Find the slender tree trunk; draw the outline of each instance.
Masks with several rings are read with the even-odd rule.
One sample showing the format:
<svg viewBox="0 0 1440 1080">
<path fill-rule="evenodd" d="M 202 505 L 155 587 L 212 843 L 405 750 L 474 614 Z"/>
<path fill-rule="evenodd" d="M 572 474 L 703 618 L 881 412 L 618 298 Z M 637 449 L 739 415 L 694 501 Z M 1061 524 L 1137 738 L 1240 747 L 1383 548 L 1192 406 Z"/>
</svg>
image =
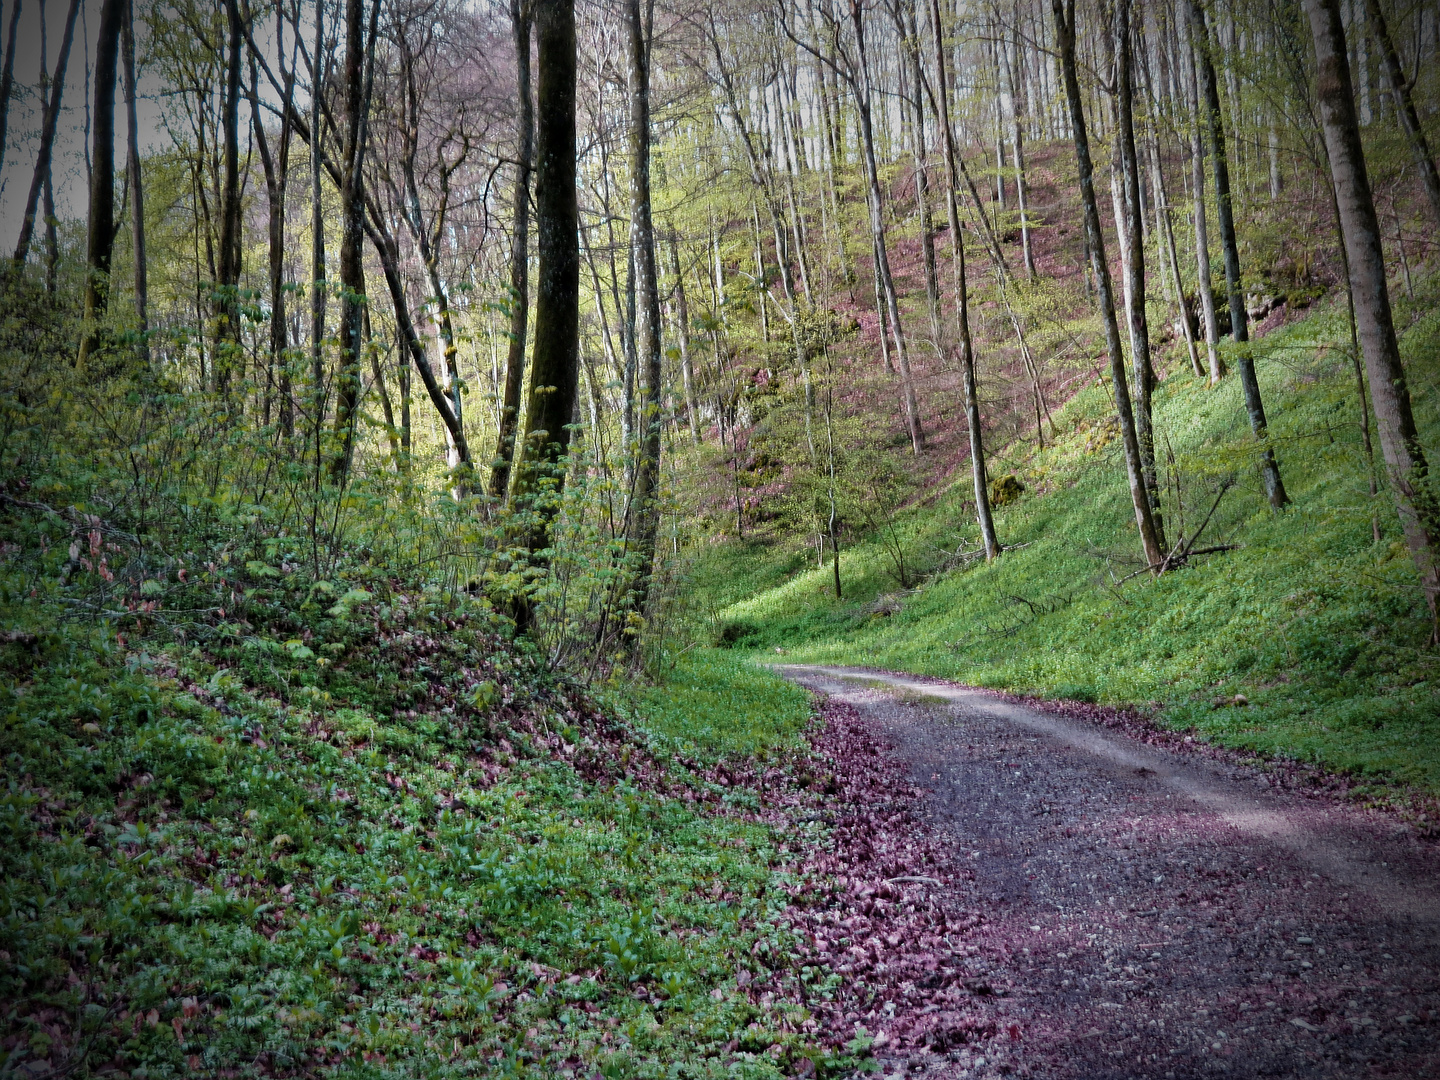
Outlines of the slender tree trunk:
<svg viewBox="0 0 1440 1080">
<path fill-rule="evenodd" d="M 33 235 L 36 215 L 42 187 L 49 171 L 75 22 L 80 8 L 80 0 L 71 0 L 56 64 L 55 75 L 49 87 L 49 98 L 45 108 L 36 162 L 13 258 L 14 270 L 16 274 L 22 273 Z"/>
<path fill-rule="evenodd" d="M 1206 344 L 1210 386 L 1216 386 L 1227 372 L 1218 348 L 1219 335 L 1209 253 L 1207 211 L 1205 200 L 1205 176 L 1201 110 L 1194 50 L 1190 44 L 1188 19 L 1182 17 L 1179 21 L 1180 49 L 1185 75 L 1185 88 L 1192 111 L 1192 121 L 1190 133 L 1194 224 L 1197 271 L 1197 285 Z"/>
<path fill-rule="evenodd" d="M 97 38 L 93 93 L 91 166 L 83 324 L 77 365 L 84 372 L 90 358 L 100 346 L 100 323 L 107 313 L 115 230 L 114 182 L 115 90 L 117 79 L 121 32 L 126 6 L 125 0 L 103 0 Z"/>
<path fill-rule="evenodd" d="M 310 313 L 311 319 L 311 402 L 315 463 L 318 471 L 321 452 L 326 404 L 323 345 L 324 341 L 327 291 L 326 276 L 325 223 L 323 210 L 322 169 L 322 107 L 325 81 L 324 40 L 324 0 L 315 0 L 315 40 L 312 64 L 311 109 L 310 119 L 311 275 Z"/>
<path fill-rule="evenodd" d="M 652 0 L 626 0 L 628 54 L 631 248 L 635 271 L 636 317 L 635 332 L 637 364 L 643 393 L 638 414 L 639 442 L 635 490 L 626 536 L 634 543 L 637 565 L 634 589 L 634 610 L 643 616 L 649 596 L 659 522 L 659 492 L 662 422 L 662 363 L 659 295 L 654 232 L 651 210 L 650 139 L 650 27 L 653 14 Z"/>
<path fill-rule="evenodd" d="M 1314 42 L 1317 67 L 1316 92 L 1320 108 L 1326 148 L 1343 225 L 1357 322 L 1383 454 L 1396 492 L 1397 511 L 1432 615 L 1432 642 L 1440 640 L 1440 568 L 1437 564 L 1437 546 L 1440 542 L 1440 507 L 1415 422 L 1391 311 L 1379 222 L 1370 186 L 1359 127 L 1338 0 L 1304 0 Z"/>
<path fill-rule="evenodd" d="M 924 450 L 924 439 L 910 364 L 886 242 L 883 194 L 879 178 L 871 111 L 871 80 L 864 36 L 863 11 L 860 0 L 850 0 L 851 19 L 856 36 L 859 67 L 854 86 L 862 140 L 862 149 L 869 192 L 869 215 L 876 256 L 876 271 L 880 278 L 891 328 L 902 385 L 902 401 L 913 453 L 918 454 Z"/>
<path fill-rule="evenodd" d="M 570 439 L 569 427 L 578 388 L 579 266 L 575 136 L 576 44 L 573 0 L 536 0 L 533 11 L 537 51 L 535 197 L 537 249 L 536 314 L 524 442 L 511 497 L 517 503 L 537 494 L 543 478 L 554 477 L 557 492 L 564 479 L 563 465 Z M 529 532 L 528 542 L 533 557 L 545 548 L 556 507 L 549 500 L 535 507 L 537 519 Z M 528 625 L 528 607 L 516 609 L 520 625 Z"/>
<path fill-rule="evenodd" d="M 517 67 L 517 163 L 512 199 L 512 239 L 510 269 L 511 313 L 505 377 L 495 454 L 488 485 L 489 496 L 503 501 L 510 481 L 511 465 L 515 458 L 515 440 L 522 394 L 527 341 L 529 300 L 528 289 L 530 175 L 533 155 L 534 125 L 530 63 L 531 41 L 531 13 L 527 2 L 512 0 L 510 11 Z"/>
<path fill-rule="evenodd" d="M 1139 445 L 1126 376 L 1124 358 L 1094 184 L 1092 163 L 1077 69 L 1074 30 L 1074 0 L 1051 0 L 1075 147 L 1087 240 L 1105 328 L 1112 380 L 1123 445 L 1132 502 L 1145 556 L 1153 571 L 1162 570 L 1165 554 L 1157 534 L 1151 512 L 1151 503 L 1145 488 Z"/>
<path fill-rule="evenodd" d="M 896 0 L 892 8 L 897 33 L 900 37 L 913 98 L 910 103 L 912 116 L 911 132 L 913 165 L 915 175 L 917 215 L 919 219 L 922 260 L 925 275 L 927 306 L 935 349 L 941 349 L 942 332 L 939 287 L 934 240 L 934 226 L 931 211 L 927 142 L 925 133 L 923 92 L 924 78 L 921 62 L 917 21 L 909 0 Z"/>
<path fill-rule="evenodd" d="M 124 88 L 127 116 L 127 160 L 126 177 L 130 192 L 134 286 L 134 303 L 139 339 L 139 351 L 143 362 L 148 366 L 150 359 L 148 336 L 148 279 L 144 187 L 138 141 L 138 132 L 133 0 L 127 0 L 122 35 Z"/>
<path fill-rule="evenodd" d="M 1034 280 L 1037 274 L 1033 253 L 1031 230 L 1028 214 L 1028 197 L 1024 148 L 1024 114 L 1028 113 L 1029 100 L 1025 93 L 1020 30 L 1017 24 L 1013 38 L 1013 63 L 1010 59 L 1012 54 L 1007 48 L 1007 66 L 1010 85 L 1012 145 L 1016 177 L 1016 199 L 1021 231 L 1022 255 L 1027 279 Z"/>
<path fill-rule="evenodd" d="M 1248 322 L 1233 215 L 1226 144 L 1215 71 L 1211 57 L 1212 45 L 1203 10 L 1197 0 L 1188 0 L 1195 43 L 1200 90 L 1200 105 L 1207 117 L 1211 140 L 1212 162 L 1216 191 L 1217 215 L 1223 246 L 1232 335 L 1237 346 L 1236 362 L 1253 433 L 1262 444 L 1261 472 L 1268 499 L 1272 507 L 1279 510 L 1289 502 L 1273 450 L 1267 443 L 1267 423 L 1252 352 L 1249 346 Z"/>
<path fill-rule="evenodd" d="M 272 397 L 278 395 L 280 428 L 286 439 L 293 435 L 293 414 L 287 356 L 288 345 L 286 304 L 284 281 L 284 223 L 290 137 L 290 112 L 292 81 L 289 75 L 285 76 L 278 143 L 272 152 L 265 130 L 258 90 L 258 76 L 252 59 L 250 98 L 254 139 L 261 158 L 267 193 L 268 284 L 271 301 L 270 326 L 270 353 L 265 395 L 264 424 L 270 423 Z M 283 17 L 277 16 L 277 49 L 283 57 Z"/>
<path fill-rule="evenodd" d="M 8 110 L 13 88 L 13 74 L 18 24 L 22 8 L 22 0 L 14 0 L 7 31 L 3 67 L 0 67 L 0 169 L 3 169 L 8 127 Z"/>
<path fill-rule="evenodd" d="M 339 255 L 341 302 L 339 334 L 340 368 L 337 383 L 335 430 L 339 445 L 329 467 L 331 480 L 340 483 L 347 479 L 352 462 L 358 418 L 362 354 L 365 344 L 363 317 L 366 304 L 363 252 L 364 221 L 363 168 L 367 139 L 368 117 L 380 0 L 372 0 L 368 32 L 364 15 L 364 0 L 346 0 L 346 45 L 344 71 L 346 133 L 341 159 L 341 245 Z"/>
<path fill-rule="evenodd" d="M 1156 381 L 1150 355 L 1150 344 L 1146 302 L 1146 277 L 1139 159 L 1134 136 L 1133 111 L 1134 94 L 1130 0 L 1117 0 L 1114 13 L 1117 94 L 1117 138 L 1121 168 L 1122 206 L 1125 224 L 1119 239 L 1129 250 L 1125 260 L 1127 313 L 1132 350 L 1131 363 L 1134 386 L 1134 409 L 1142 470 L 1158 545 L 1168 551 L 1161 514 L 1151 402 L 1152 390 Z"/>
<path fill-rule="evenodd" d="M 677 320 L 677 338 L 681 364 L 682 388 L 686 405 L 686 416 L 694 445 L 698 446 L 701 442 L 693 380 L 692 362 L 689 348 L 690 318 L 682 271 L 678 253 L 678 239 L 672 231 L 670 238 L 671 269 L 675 279 L 676 312 Z"/>
<path fill-rule="evenodd" d="M 214 286 L 213 309 L 215 328 L 212 366 L 214 387 L 218 393 L 226 393 L 243 357 L 240 339 L 238 288 L 241 270 L 241 207 L 239 165 L 239 135 L 238 118 L 241 67 L 242 21 L 238 0 L 225 0 L 228 30 L 225 85 L 223 90 L 221 119 L 223 147 L 218 273 Z"/>
<path fill-rule="evenodd" d="M 956 297 L 956 327 L 962 365 L 964 404 L 966 413 L 977 518 L 987 560 L 994 560 L 1001 551 L 994 525 L 989 496 L 973 347 L 968 314 L 968 289 L 963 234 L 960 227 L 957 196 L 959 182 L 958 155 L 949 106 L 949 92 L 939 0 L 929 0 L 937 76 L 937 83 L 933 103 L 944 141 L 947 172 L 947 222 L 951 239 Z"/>
<path fill-rule="evenodd" d="M 1406 77 L 1379 0 L 1366 0 L 1367 15 L 1370 27 L 1379 47 L 1395 106 L 1425 188 L 1428 200 L 1436 225 L 1440 227 L 1440 177 L 1411 94 L 1412 84 Z"/>
</svg>

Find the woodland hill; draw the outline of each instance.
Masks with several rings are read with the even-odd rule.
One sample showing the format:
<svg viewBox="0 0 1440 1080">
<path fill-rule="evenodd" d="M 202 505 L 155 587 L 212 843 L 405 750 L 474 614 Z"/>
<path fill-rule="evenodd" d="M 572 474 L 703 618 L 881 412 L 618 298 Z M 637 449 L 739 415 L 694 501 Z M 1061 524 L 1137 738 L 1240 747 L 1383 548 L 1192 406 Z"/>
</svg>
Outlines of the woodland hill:
<svg viewBox="0 0 1440 1080">
<path fill-rule="evenodd" d="M 1419 815 L 1436 789 L 1437 424 L 1440 18 L 1430 7 L 1353 2 L 755 3 L 375 0 L 9 2 L 0 14 L 0 669 L 4 771 L 0 963 L 4 1066 L 32 1074 L 434 1075 L 569 1069 L 587 1075 L 840 1074 L 871 1049 L 852 1017 L 855 987 L 826 965 L 791 963 L 798 908 L 835 900 L 812 855 L 828 843 L 821 803 L 838 789 L 804 695 L 745 662 L 744 649 L 904 667 L 1031 693 L 1144 708 L 1151 719 L 1263 755 L 1305 759 Z"/>
</svg>

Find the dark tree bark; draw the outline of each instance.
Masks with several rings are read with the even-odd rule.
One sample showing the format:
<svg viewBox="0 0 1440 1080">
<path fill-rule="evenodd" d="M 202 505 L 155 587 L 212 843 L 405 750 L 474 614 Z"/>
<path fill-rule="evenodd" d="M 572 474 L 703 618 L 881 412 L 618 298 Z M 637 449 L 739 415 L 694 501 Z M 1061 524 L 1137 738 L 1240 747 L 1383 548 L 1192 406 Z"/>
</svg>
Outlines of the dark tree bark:
<svg viewBox="0 0 1440 1080">
<path fill-rule="evenodd" d="M 628 508 L 627 540 L 633 543 L 637 567 L 633 593 L 634 610 L 643 616 L 648 602 L 659 522 L 659 492 L 662 421 L 662 360 L 659 294 L 654 231 L 651 209 L 650 58 L 650 33 L 654 0 L 626 0 L 629 101 L 631 252 L 634 267 L 636 360 L 643 395 L 637 417 L 639 435 L 634 497 Z"/>
<path fill-rule="evenodd" d="M 1432 640 L 1440 640 L 1440 569 L 1437 565 L 1437 546 L 1440 542 L 1440 507 L 1415 422 L 1392 316 L 1380 230 L 1363 151 L 1338 0 L 1305 0 L 1304 7 L 1311 27 L 1317 63 L 1316 92 L 1347 254 L 1357 329 L 1365 361 L 1382 450 L 1395 491 L 1398 513 L 1433 618 Z"/>
<path fill-rule="evenodd" d="M 281 431 L 287 439 L 294 433 L 286 352 L 288 346 L 285 293 L 283 280 L 285 196 L 288 178 L 290 95 L 292 81 L 287 73 L 284 78 L 286 100 L 282 103 L 279 141 L 273 152 L 264 128 L 264 119 L 258 93 L 257 74 L 252 56 L 250 92 L 253 137 L 261 159 L 267 195 L 268 280 L 271 303 L 270 326 L 270 354 L 264 398 L 263 422 L 268 426 L 271 418 L 271 401 L 278 393 Z M 277 46 L 283 55 L 283 18 L 277 18 Z"/>
<path fill-rule="evenodd" d="M 510 268 L 511 302 L 510 330 L 496 448 L 488 485 L 488 495 L 497 500 L 504 500 L 510 480 L 523 386 L 528 328 L 529 292 L 528 270 L 530 186 L 534 136 L 534 121 L 531 85 L 531 13 L 529 3 L 513 0 L 510 8 L 517 67 L 517 160 L 512 209 L 513 218 Z"/>
<path fill-rule="evenodd" d="M 148 337 L 148 278 L 144 189 L 138 142 L 138 133 L 133 0 L 127 0 L 122 35 L 122 52 L 127 123 L 127 160 L 126 175 L 130 198 L 135 312 L 139 337 L 139 352 L 144 363 L 149 364 L 150 356 Z"/>
<path fill-rule="evenodd" d="M 1411 94 L 1412 80 L 1407 80 L 1379 0 L 1366 0 L 1369 27 L 1379 47 L 1396 109 L 1423 181 L 1431 211 L 1436 224 L 1440 226 L 1440 177 Z"/>
<path fill-rule="evenodd" d="M 100 343 L 100 322 L 107 312 L 115 231 L 114 172 L 115 96 L 122 24 L 126 6 L 125 0 L 103 0 L 98 31 L 94 73 L 89 211 L 87 229 L 87 258 L 84 290 L 83 325 L 77 364 L 83 370 Z"/>
<path fill-rule="evenodd" d="M 536 310 L 529 396 L 524 427 L 525 435 L 512 491 L 512 503 L 531 502 L 540 492 L 542 482 L 553 479 L 556 494 L 564 483 L 563 465 L 570 441 L 569 427 L 578 390 L 579 352 L 579 265 L 575 138 L 576 54 L 574 0 L 537 0 L 534 9 L 538 80 L 536 110 L 535 216 L 537 247 Z M 548 499 L 538 499 L 526 542 L 534 557 L 546 547 L 557 504 Z M 522 604 L 518 621 L 525 626 L 529 617 Z"/>
<path fill-rule="evenodd" d="M 1074 141 L 1088 248 L 1106 332 L 1107 348 L 1131 496 L 1144 553 L 1153 571 L 1162 569 L 1165 556 L 1155 529 L 1149 497 L 1145 487 L 1139 445 L 1130 397 L 1109 269 L 1094 184 L 1093 169 L 1075 54 L 1074 15 L 1075 0 L 1051 0 Z"/>
<path fill-rule="evenodd" d="M 1000 555 L 1001 548 L 996 535 L 990 501 L 980 416 L 974 354 L 968 314 L 968 288 L 963 235 L 959 221 L 957 190 L 960 178 L 957 167 L 958 153 L 949 106 L 949 81 L 947 75 L 939 0 L 929 0 L 938 85 L 931 99 L 943 134 L 947 169 L 947 220 L 952 247 L 955 284 L 957 333 L 962 363 L 963 384 L 977 516 L 987 561 Z M 836 586 L 839 595 L 839 580 L 837 571 Z"/>
<path fill-rule="evenodd" d="M 220 393 L 227 392 L 241 356 L 238 293 L 241 264 L 241 224 L 238 110 L 239 106 L 243 25 L 238 0 L 225 0 L 228 28 L 226 79 L 222 100 L 222 154 L 223 186 L 221 196 L 218 270 L 214 288 L 215 341 L 212 365 L 215 389 Z"/>
<path fill-rule="evenodd" d="M 311 325 L 311 399 L 314 460 L 318 474 L 325 412 L 325 395 L 323 352 L 327 293 L 326 281 L 325 227 L 322 194 L 322 114 L 325 77 L 324 52 L 324 0 L 315 0 L 315 40 L 311 66 L 310 140 L 311 252 L 311 288 L 310 303 Z"/>
<path fill-rule="evenodd" d="M 1121 186 L 1125 226 L 1119 238 L 1128 248 L 1124 266 L 1128 278 L 1125 292 L 1129 309 L 1127 313 L 1132 348 L 1131 365 L 1134 384 L 1134 408 L 1142 471 L 1158 544 L 1162 550 L 1167 549 L 1161 513 L 1151 403 L 1152 391 L 1156 381 L 1151 361 L 1146 299 L 1146 275 L 1139 163 L 1134 134 L 1133 111 L 1134 90 L 1130 0 L 1117 0 L 1114 12 L 1116 75 L 1117 134 L 1121 163 Z"/>
<path fill-rule="evenodd" d="M 346 0 L 346 46 L 343 74 L 346 128 L 340 163 L 341 245 L 339 256 L 341 303 L 339 334 L 340 366 L 337 381 L 335 431 L 340 443 L 328 469 L 332 480 L 341 483 L 348 475 L 352 463 L 357 424 L 364 334 L 363 317 L 366 302 L 363 257 L 364 217 L 363 172 L 380 0 L 372 0 L 367 32 L 363 0 Z"/>
<path fill-rule="evenodd" d="M 39 149 L 13 258 L 14 270 L 17 274 L 22 272 L 33 236 L 36 215 L 42 188 L 49 171 L 69 56 L 73 39 L 74 26 L 80 7 L 80 0 L 71 0 L 56 64 L 55 74 L 49 88 L 49 97 L 43 116 Z"/>
<path fill-rule="evenodd" d="M 7 32 L 3 65 L 0 69 L 0 169 L 3 169 L 8 127 L 8 109 L 13 88 L 13 75 L 17 28 L 22 8 L 22 0 L 14 0 Z"/>
<path fill-rule="evenodd" d="M 1248 316 L 1246 311 L 1233 213 L 1226 145 L 1215 68 L 1211 57 L 1212 45 L 1203 9 L 1197 0 L 1189 0 L 1189 5 L 1199 83 L 1199 107 L 1206 115 L 1210 133 L 1213 171 L 1216 190 L 1217 217 L 1222 241 L 1233 340 L 1237 343 L 1236 363 L 1253 432 L 1257 440 L 1265 444 L 1267 423 L 1252 352 L 1248 347 Z M 1280 510 L 1289 502 L 1273 450 L 1267 443 L 1262 449 L 1261 472 L 1268 499 L 1272 507 Z"/>
</svg>

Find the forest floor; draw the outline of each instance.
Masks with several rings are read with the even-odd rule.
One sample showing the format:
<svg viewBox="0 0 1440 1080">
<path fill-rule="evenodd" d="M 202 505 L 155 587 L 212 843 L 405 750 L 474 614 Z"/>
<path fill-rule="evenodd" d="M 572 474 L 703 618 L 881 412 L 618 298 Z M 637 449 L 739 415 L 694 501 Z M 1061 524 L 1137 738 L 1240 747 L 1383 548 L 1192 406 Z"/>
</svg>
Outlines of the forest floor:
<svg viewBox="0 0 1440 1080">
<path fill-rule="evenodd" d="M 779 672 L 823 696 L 822 715 L 837 776 L 834 858 L 883 881 L 895 903 L 866 919 L 867 908 L 807 939 L 870 1008 L 849 1015 L 867 1026 L 887 1075 L 1086 1077 L 1440 1077 L 1440 852 L 1392 814 L 1358 809 L 1292 777 L 1239 764 L 1223 752 L 1161 731 L 1070 717 L 941 680 L 839 667 L 785 666 Z"/>
</svg>

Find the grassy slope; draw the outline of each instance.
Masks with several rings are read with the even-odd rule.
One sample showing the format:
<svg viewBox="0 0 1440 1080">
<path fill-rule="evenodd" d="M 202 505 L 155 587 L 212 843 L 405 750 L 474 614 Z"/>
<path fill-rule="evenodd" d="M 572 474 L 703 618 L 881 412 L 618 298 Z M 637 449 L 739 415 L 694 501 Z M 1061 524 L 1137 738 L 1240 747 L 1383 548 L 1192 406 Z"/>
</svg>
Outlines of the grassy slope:
<svg viewBox="0 0 1440 1080">
<path fill-rule="evenodd" d="M 944 571 L 943 551 L 977 539 L 964 481 L 897 520 L 909 561 L 933 573 L 892 615 L 875 613 L 894 604 L 876 599 L 898 588 L 892 560 L 873 537 L 841 553 L 846 599 L 834 601 L 829 574 L 793 548 L 732 544 L 704 552 L 690 571 L 697 608 L 720 611 L 708 632 L 727 632 L 744 649 L 784 647 L 792 659 L 876 665 L 1058 697 L 1159 706 L 1160 721 L 1227 743 L 1440 790 L 1440 677 L 1413 571 L 1387 493 L 1370 500 L 1360 440 L 1353 369 L 1336 343 L 1349 340 L 1342 307 L 1323 309 L 1262 339 L 1258 367 L 1292 508 L 1273 515 L 1262 498 L 1236 377 L 1211 391 L 1179 369 L 1156 392 L 1156 424 L 1172 455 L 1166 482 L 1183 486 L 1186 528 L 1192 532 L 1225 476 L 1236 478 L 1198 546 L 1234 542 L 1238 550 L 1203 557 L 1155 582 L 1139 576 L 1117 586 L 1140 562 L 1117 439 L 1107 440 L 1108 384 L 1084 389 L 1057 414 L 1060 442 L 1028 457 L 1024 497 L 997 513 L 1001 541 L 1012 548 L 998 563 Z M 1402 339 L 1423 436 L 1435 446 L 1440 323 L 1434 296 L 1421 296 L 1418 311 L 1426 313 Z M 1165 501 L 1172 544 L 1178 526 L 1173 486 Z M 1384 539 L 1372 541 L 1372 512 L 1377 515 Z M 1238 692 L 1249 706 L 1228 704 Z"/>
<path fill-rule="evenodd" d="M 225 610 L 230 622 L 195 626 L 187 646 L 125 619 L 124 632 L 63 617 L 65 605 L 113 588 L 112 608 L 132 594 L 124 579 L 66 568 L 67 522 L 56 515 L 17 513 L 4 518 L 9 543 L 0 562 L 0 978 L 0 1068 L 73 1074 L 406 1076 L 602 1074 L 607 1077 L 781 1076 L 809 1057 L 823 1074 L 843 1060 L 815 1044 L 786 966 L 787 836 L 748 811 L 757 803 L 722 756 L 783 764 L 810 718 L 809 696 L 728 655 L 691 660 L 671 672 L 686 693 L 599 704 L 496 638 L 485 607 L 351 567 L 351 580 L 314 584 L 253 559 L 147 566 L 137 595 L 160 597 L 164 609 Z M 737 972 L 769 962 L 782 982 L 760 1007 L 736 989 Z M 142 563 L 120 543 L 107 556 L 127 573 Z"/>
</svg>

